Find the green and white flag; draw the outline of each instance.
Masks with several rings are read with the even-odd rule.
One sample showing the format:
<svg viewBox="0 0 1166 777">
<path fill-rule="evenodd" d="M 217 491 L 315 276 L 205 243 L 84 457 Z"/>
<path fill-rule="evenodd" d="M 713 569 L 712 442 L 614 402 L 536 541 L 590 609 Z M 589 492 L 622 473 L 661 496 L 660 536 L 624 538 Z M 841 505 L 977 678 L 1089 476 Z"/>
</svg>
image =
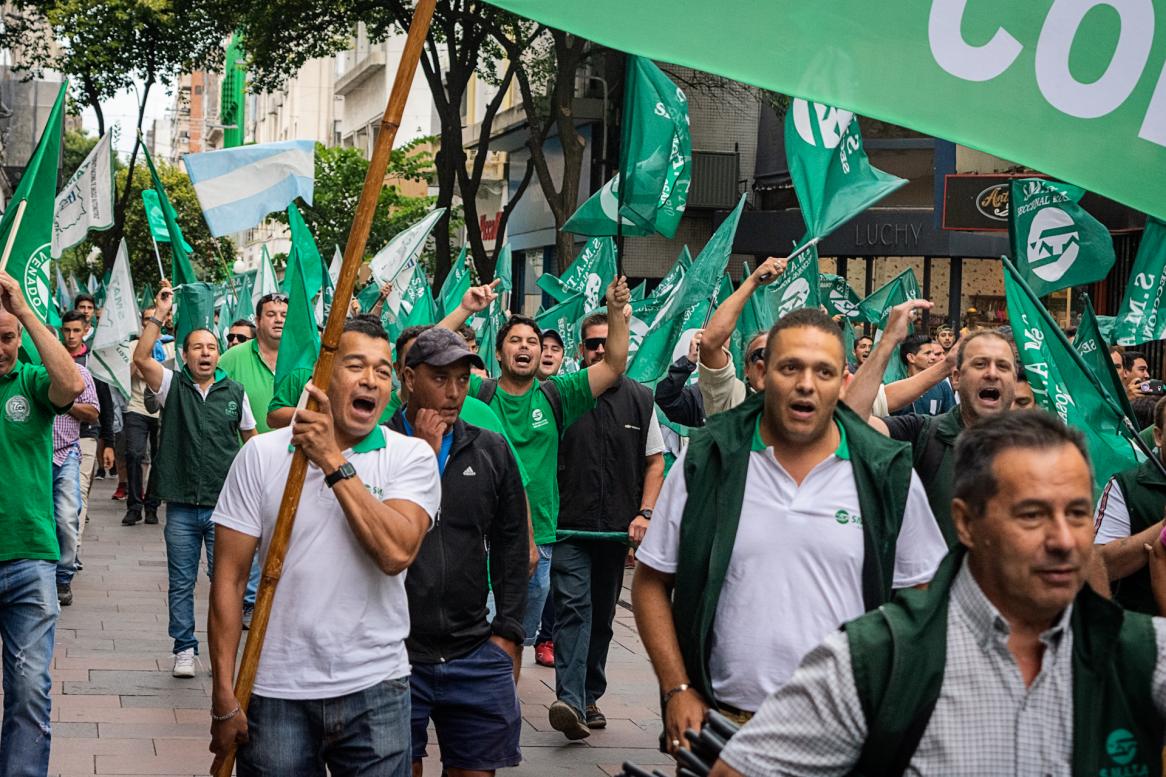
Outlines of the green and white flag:
<svg viewBox="0 0 1166 777">
<path fill-rule="evenodd" d="M 650 59 L 631 55 L 627 59 L 621 151 L 620 191 L 621 215 L 642 228 L 673 238 L 684 210 L 691 178 L 692 152 L 687 101 L 683 93 Z"/>
<path fill-rule="evenodd" d="M 559 302 L 564 302 L 579 293 L 584 294 L 586 310 L 593 310 L 603 304 L 606 288 L 615 276 L 616 270 L 615 243 L 610 237 L 595 237 L 587 242 L 577 258 L 567 268 L 559 279 L 549 274 L 541 275 L 537 282 L 538 286 Z"/>
<path fill-rule="evenodd" d="M 774 311 L 774 322 L 788 313 L 801 308 L 818 308 L 820 304 L 819 256 L 816 246 L 811 246 L 792 259 L 777 280 L 763 289 L 765 305 Z"/>
<path fill-rule="evenodd" d="M 177 223 L 177 214 L 167 196 L 146 144 L 141 144 L 165 224 L 170 244 L 172 258 L 171 281 L 175 286 L 197 282 L 197 277 L 189 259 L 190 247 L 186 242 Z"/>
<path fill-rule="evenodd" d="M 1073 348 L 1080 356 L 1112 400 L 1121 408 L 1126 417 L 1132 421 L 1136 421 L 1127 393 L 1109 355 L 1106 342 L 1102 335 L 1095 312 L 1088 294 L 1082 294 L 1085 310 L 1080 319 L 1073 342 Z"/>
<path fill-rule="evenodd" d="M 256 306 L 261 298 L 267 295 L 280 292 L 279 282 L 269 253 L 265 244 L 261 249 L 261 256 L 251 293 L 251 312 L 248 317 L 252 317 Z"/>
<path fill-rule="evenodd" d="M 495 266 L 494 279 L 501 281 L 496 288 L 497 293 L 501 296 L 503 292 L 510 292 L 513 288 L 512 248 L 510 244 L 506 242 L 500 250 Z"/>
<path fill-rule="evenodd" d="M 170 233 L 167 227 L 167 222 L 162 210 L 161 202 L 156 191 L 152 189 L 142 189 L 142 198 L 147 220 L 148 227 L 155 242 L 168 244 L 170 240 Z M 185 251 L 189 254 L 194 250 L 183 236 L 182 243 Z"/>
<path fill-rule="evenodd" d="M 111 135 L 107 132 L 94 147 L 57 196 L 54 203 L 55 211 L 51 254 L 54 259 L 59 258 L 64 250 L 82 242 L 89 230 L 103 231 L 114 225 L 114 206 L 111 146 Z"/>
<path fill-rule="evenodd" d="M 314 298 L 321 290 L 324 270 L 317 247 L 294 202 L 287 208 L 291 242 L 285 274 L 289 295 L 287 315 L 278 351 L 275 381 L 276 386 L 289 374 L 299 368 L 314 365 L 319 355 L 320 341 L 313 305 Z"/>
<path fill-rule="evenodd" d="M 685 273 L 675 292 L 676 301 L 674 305 L 676 312 L 689 308 L 700 300 L 709 298 L 720 283 L 725 274 L 732 252 L 733 243 L 745 201 L 744 193 L 738 203 L 714 233 L 706 245 Z M 667 315 L 667 305 L 660 315 Z"/>
<path fill-rule="evenodd" d="M 646 279 L 629 291 L 631 295 L 630 300 L 632 302 L 641 301 L 647 297 L 646 286 L 647 282 Z"/>
<path fill-rule="evenodd" d="M 506 322 L 506 316 L 499 297 L 490 304 L 484 313 L 475 315 L 469 322 L 474 329 L 479 345 L 479 354 L 483 360 L 487 373 L 492 377 L 497 377 L 500 373 L 496 352 L 496 339 L 501 327 Z"/>
<path fill-rule="evenodd" d="M 913 270 L 908 268 L 859 303 L 857 321 L 874 324 L 881 328 L 892 307 L 894 307 L 907 301 L 920 298 L 921 291 Z"/>
<path fill-rule="evenodd" d="M 437 208 L 420 220 L 396 235 L 369 261 L 375 282 L 378 286 L 390 281 L 394 283 L 394 287 L 398 286 L 398 276 L 411 267 L 410 263 L 422 250 L 431 231 L 445 212 L 445 208 Z M 407 286 L 408 277 L 403 277 Z"/>
<path fill-rule="evenodd" d="M 21 285 L 26 302 L 40 321 L 55 325 L 59 324 L 53 304 L 48 273 L 53 226 L 54 202 L 61 144 L 62 123 L 67 86 L 66 82 L 61 87 L 42 134 L 26 165 L 16 189 L 6 204 L 0 224 L 0 252 L 6 246 L 11 245 L 6 267 L 1 267 Z M 15 227 L 15 218 L 22 200 L 25 205 L 20 224 Z M 26 348 L 31 345 L 31 339 L 24 337 Z"/>
<path fill-rule="evenodd" d="M 472 280 L 467 259 L 467 248 L 464 244 L 458 256 L 451 268 L 442 285 L 440 292 L 440 307 L 442 315 L 447 315 L 451 313 L 457 308 L 466 292 L 471 288 Z"/>
<path fill-rule="evenodd" d="M 906 180 L 882 172 L 872 167 L 863 148 L 857 117 L 851 112 L 819 103 L 794 98 L 786 114 L 784 138 L 789 171 L 808 232 L 806 239 L 825 236 L 887 195 L 906 184 Z"/>
<path fill-rule="evenodd" d="M 1133 439 L 1136 434 L 1122 410 L 1113 400 L 1099 380 L 1069 343 L 1066 337 L 1012 262 L 1004 258 L 1006 299 L 1019 356 L 1038 404 L 1084 434 L 1095 473 L 1095 493 L 1116 473 L 1134 467 L 1143 459 Z"/>
<path fill-rule="evenodd" d="M 1014 261 L 1018 270 L 1035 293 L 1042 297 L 1061 289 L 1090 283 L 1103 279 L 1114 265 L 1115 257 L 1112 239 L 1107 229 L 1078 204 L 1085 192 L 1078 186 L 1036 178 L 1012 179 L 1010 187 L 1009 231 Z"/>
<path fill-rule="evenodd" d="M 686 244 L 682 249 L 671 269 L 665 275 L 649 295 L 649 298 L 666 298 L 679 284 L 692 263 L 692 257 Z"/>
<path fill-rule="evenodd" d="M 215 293 L 215 285 L 204 282 L 192 282 L 174 287 L 174 309 L 176 332 L 177 355 L 179 363 L 183 363 L 182 346 L 190 332 L 200 329 L 206 329 L 214 333 Z"/>
<path fill-rule="evenodd" d="M 97 325 L 88 366 L 94 378 L 103 381 L 120 392 L 127 401 L 131 394 L 131 338 L 139 333 L 140 314 L 135 297 L 126 244 L 124 238 L 120 243 L 106 291 L 106 300 L 101 317 Z"/>
<path fill-rule="evenodd" d="M 586 314 L 593 309 L 587 306 L 585 295 L 580 291 L 573 296 L 536 316 L 535 319 L 542 331 L 553 329 L 559 333 L 563 340 L 564 358 L 563 366 L 567 368 L 566 373 L 578 371 L 580 337 L 579 324 Z"/>
<path fill-rule="evenodd" d="M 1042 2 L 938 0 L 927 2 L 872 2 L 865 0 L 712 3 L 705 0 L 594 0 L 567 3 L 544 0 L 490 0 L 493 5 L 608 47 L 715 74 L 777 93 L 808 98 L 958 143 L 1072 182 L 1166 220 L 1166 125 L 1166 80 L 1160 34 L 1166 7 L 1158 0 L 1131 2 Z"/>
<path fill-rule="evenodd" d="M 424 268 L 419 262 L 412 276 L 411 281 L 402 298 L 400 322 L 402 329 L 417 325 L 432 325 L 437 323 L 436 304 L 432 294 L 431 286 Z"/>
<path fill-rule="evenodd" d="M 821 303 L 826 309 L 830 316 L 841 315 L 849 319 L 858 319 L 858 309 L 861 299 L 845 279 L 841 276 L 823 273 L 819 277 L 819 296 Z"/>
<path fill-rule="evenodd" d="M 1149 216 L 1130 275 L 1129 282 L 1115 319 L 1113 334 L 1115 345 L 1130 346 L 1166 338 L 1166 250 L 1166 223 Z"/>
<path fill-rule="evenodd" d="M 622 229 L 618 230 L 616 220 L 619 207 L 619 174 L 617 174 L 579 207 L 563 226 L 561 230 L 578 235 L 597 236 L 615 236 L 620 233 L 626 236 L 646 236 L 652 234 L 652 230 L 640 227 L 641 226 L 624 215 Z M 674 197 L 679 195 L 673 189 Z M 678 209 L 683 210 L 682 203 Z"/>
</svg>

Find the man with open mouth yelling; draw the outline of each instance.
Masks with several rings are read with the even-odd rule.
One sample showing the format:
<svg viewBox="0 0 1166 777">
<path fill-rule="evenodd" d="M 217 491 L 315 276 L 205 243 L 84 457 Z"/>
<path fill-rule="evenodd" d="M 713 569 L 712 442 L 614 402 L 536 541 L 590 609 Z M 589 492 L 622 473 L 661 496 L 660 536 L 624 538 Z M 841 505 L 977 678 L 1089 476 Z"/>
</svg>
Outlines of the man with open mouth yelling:
<svg viewBox="0 0 1166 777">
<path fill-rule="evenodd" d="M 841 330 L 823 311 L 802 308 L 786 315 L 769 332 L 765 341 L 763 392 L 724 412 L 709 417 L 706 426 L 693 432 L 688 449 L 670 470 L 638 556 L 632 599 L 638 628 L 657 675 L 664 704 L 665 735 L 673 751 L 683 746 L 685 729 L 700 729 L 705 710 L 713 707 L 741 722 L 792 676 L 804 654 L 842 623 L 888 602 L 894 590 L 927 583 L 947 550 L 914 471 L 909 446 L 885 438 L 839 401 L 846 366 Z"/>
<path fill-rule="evenodd" d="M 871 424 L 897 440 L 912 444 L 916 469 L 926 489 L 932 510 L 949 546 L 956 544 L 957 536 L 951 518 L 954 448 L 956 440 L 962 431 L 979 420 L 1011 409 L 1016 388 L 1017 362 L 1011 339 L 996 331 L 982 330 L 961 339 L 956 347 L 956 363 L 952 376 L 960 402 L 949 411 L 939 416 L 912 414 L 871 420 Z M 907 338 L 909 321 L 913 310 L 931 305 L 925 300 L 911 300 L 893 309 L 884 334 L 848 388 L 845 400 L 861 417 L 870 418 L 871 402 L 895 348 Z"/>
</svg>

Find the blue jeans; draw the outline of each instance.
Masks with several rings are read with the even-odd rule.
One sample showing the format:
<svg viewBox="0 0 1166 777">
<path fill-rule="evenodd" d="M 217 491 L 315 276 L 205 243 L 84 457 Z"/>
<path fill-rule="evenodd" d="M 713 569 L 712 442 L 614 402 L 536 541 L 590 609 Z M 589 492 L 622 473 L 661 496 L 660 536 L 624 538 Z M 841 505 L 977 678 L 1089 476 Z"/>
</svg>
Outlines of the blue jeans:
<svg viewBox="0 0 1166 777">
<path fill-rule="evenodd" d="M 539 558 L 535 573 L 530 579 L 528 585 L 528 598 L 523 620 L 525 636 L 524 644 L 531 647 L 535 642 L 535 637 L 539 627 L 545 602 L 550 588 L 550 573 L 552 554 L 555 545 L 537 545 Z"/>
<path fill-rule="evenodd" d="M 336 698 L 315 700 L 282 700 L 252 695 L 248 711 L 249 741 L 238 750 L 237 777 L 324 777 L 326 769 L 334 777 L 411 777 L 410 738 L 411 711 L 409 677 L 383 681 L 368 689 Z"/>
<path fill-rule="evenodd" d="M 581 713 L 588 706 L 596 703 L 606 690 L 606 662 L 613 633 L 613 621 L 623 579 L 627 546 L 618 542 L 591 540 L 567 540 L 556 544 L 550 578 L 555 611 L 555 628 L 554 632 L 556 697 Z"/>
<path fill-rule="evenodd" d="M 53 485 L 54 514 L 60 553 L 56 571 L 56 583 L 61 584 L 70 584 L 76 570 L 76 559 L 80 528 L 80 515 L 82 507 L 80 484 L 80 453 L 75 450 L 69 452 L 61 465 L 52 465 Z"/>
<path fill-rule="evenodd" d="M 55 584 L 56 564 L 46 560 L 14 560 L 0 563 L 0 639 L 3 649 L 3 722 L 0 731 L 0 773 L 6 777 L 43 777 L 48 771 L 51 737 L 50 669 L 54 644 L 54 636 L 59 610 Z"/>
<path fill-rule="evenodd" d="M 253 608 L 255 603 L 261 576 L 261 567 L 259 559 L 259 549 L 257 548 L 253 558 L 250 572 L 244 595 L 244 608 Z"/>
<path fill-rule="evenodd" d="M 210 578 L 213 568 L 214 526 L 210 519 L 214 508 L 167 502 L 164 532 L 167 553 L 169 580 L 168 602 L 169 614 L 169 635 L 174 641 L 173 653 L 192 648 L 198 653 L 198 641 L 195 636 L 194 593 L 202 547 L 206 547 L 207 573 Z"/>
</svg>

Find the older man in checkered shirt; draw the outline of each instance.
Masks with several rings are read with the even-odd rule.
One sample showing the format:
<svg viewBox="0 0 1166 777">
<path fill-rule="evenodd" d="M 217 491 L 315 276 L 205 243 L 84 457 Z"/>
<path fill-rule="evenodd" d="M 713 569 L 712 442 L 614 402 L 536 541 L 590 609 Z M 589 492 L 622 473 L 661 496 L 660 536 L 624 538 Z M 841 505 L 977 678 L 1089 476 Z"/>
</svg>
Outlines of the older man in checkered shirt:
<svg viewBox="0 0 1166 777">
<path fill-rule="evenodd" d="M 963 433 L 957 444 L 952 514 L 961 545 L 951 552 L 927 591 L 909 591 L 898 600 L 847 624 L 807 655 L 790 682 L 764 702 L 754 719 L 730 740 L 710 776 L 889 774 L 1158 775 L 1166 696 L 1166 620 L 1122 610 L 1084 586 L 1092 555 L 1092 473 L 1082 436 L 1045 412 L 1013 412 L 991 417 Z"/>
<path fill-rule="evenodd" d="M 57 587 L 59 603 L 63 606 L 71 606 L 73 598 L 71 583 L 76 571 L 77 552 L 80 533 L 80 517 L 82 506 L 80 467 L 82 457 L 79 442 L 82 424 L 97 424 L 100 408 L 93 377 L 85 366 L 77 365 L 86 387 L 68 412 L 57 416 L 54 420 L 52 429 L 53 451 L 53 490 L 54 510 L 60 554 L 57 569 Z"/>
</svg>

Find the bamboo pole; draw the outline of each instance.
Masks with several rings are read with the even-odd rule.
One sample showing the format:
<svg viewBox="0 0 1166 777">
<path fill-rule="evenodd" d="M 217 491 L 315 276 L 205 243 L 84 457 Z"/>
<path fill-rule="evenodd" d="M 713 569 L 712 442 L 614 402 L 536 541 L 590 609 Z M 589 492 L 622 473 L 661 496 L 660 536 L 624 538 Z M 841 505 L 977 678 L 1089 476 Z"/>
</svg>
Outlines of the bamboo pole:
<svg viewBox="0 0 1166 777">
<path fill-rule="evenodd" d="M 312 381 L 322 391 L 328 391 L 334 360 L 363 256 L 397 132 L 434 11 L 436 0 L 418 0 L 369 166 L 348 238 L 343 260 Z M 276 587 L 280 579 L 307 468 L 307 458 L 298 447 L 294 453 L 271 542 L 262 573 L 251 624 L 235 686 L 236 698 L 244 713 L 248 708 Z M 231 777 L 236 752 L 232 749 L 226 756 L 214 762 L 211 773 L 216 777 Z M 315 399 L 310 399 L 307 408 L 317 410 Z"/>
<path fill-rule="evenodd" d="M 17 210 L 6 242 L 4 246 L 2 255 L 0 255 L 0 271 L 5 271 L 9 259 L 17 236 L 20 228 L 27 203 L 27 199 L 21 199 L 17 205 Z"/>
</svg>

